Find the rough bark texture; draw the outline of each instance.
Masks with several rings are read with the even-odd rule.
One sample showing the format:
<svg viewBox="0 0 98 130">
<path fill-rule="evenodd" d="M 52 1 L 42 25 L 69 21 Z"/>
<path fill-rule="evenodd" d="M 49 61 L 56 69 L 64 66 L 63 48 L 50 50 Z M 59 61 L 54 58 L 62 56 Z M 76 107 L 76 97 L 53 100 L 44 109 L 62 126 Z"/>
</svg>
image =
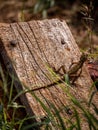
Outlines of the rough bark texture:
<svg viewBox="0 0 98 130">
<path fill-rule="evenodd" d="M 80 58 L 81 54 L 79 49 L 68 27 L 65 22 L 66 21 L 61 21 L 57 19 L 52 20 L 34 21 L 9 24 L 0 24 L 0 37 L 2 41 L 0 43 L 0 51 L 5 65 L 8 71 L 12 77 L 15 76 L 14 80 L 15 80 L 14 84 L 16 88 L 18 93 L 23 90 L 25 90 L 25 87 L 33 91 L 35 88 L 46 87 L 41 89 L 34 91 L 33 92 L 46 106 L 52 110 L 50 104 L 50 102 L 54 104 L 56 108 L 60 109 L 63 105 L 64 106 L 70 105 L 69 98 L 66 91 L 66 84 L 63 83 L 54 85 L 47 87 L 47 85 L 52 84 L 56 79 L 57 81 L 57 76 L 54 74 L 50 68 L 55 68 L 57 71 L 62 65 L 65 66 L 66 72 L 68 71 L 72 62 L 78 62 Z M 85 65 L 83 65 L 82 70 L 82 72 L 79 78 L 75 81 L 75 85 L 73 85 L 70 89 L 70 91 L 77 99 L 82 100 L 80 99 L 88 100 L 88 96 L 92 82 Z M 25 93 L 27 94 L 22 94 L 20 97 L 22 102 L 26 107 L 27 112 L 31 115 L 42 116 L 44 117 L 46 113 L 43 109 L 38 101 L 36 101 L 35 97 L 30 94 L 31 93 Z M 66 112 L 64 111 L 63 110 L 61 114 L 63 117 L 68 116 Z"/>
</svg>

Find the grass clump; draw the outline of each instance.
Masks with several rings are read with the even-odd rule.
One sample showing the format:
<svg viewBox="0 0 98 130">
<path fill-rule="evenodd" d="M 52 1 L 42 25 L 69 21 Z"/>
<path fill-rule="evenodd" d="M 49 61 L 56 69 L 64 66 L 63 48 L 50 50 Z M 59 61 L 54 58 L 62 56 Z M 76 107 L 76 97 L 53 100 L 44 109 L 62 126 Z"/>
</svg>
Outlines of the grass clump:
<svg viewBox="0 0 98 130">
<path fill-rule="evenodd" d="M 15 95 L 13 95 L 14 91 L 14 85 L 13 87 L 14 81 L 14 79 L 12 79 L 9 91 L 8 91 L 7 87 L 9 83 L 6 80 L 6 79 L 2 70 L 0 67 L 1 77 L 4 85 L 2 86 L 3 88 L 3 95 L 4 97 L 0 99 L 1 100 L 0 107 L 0 130 L 35 130 L 39 129 L 50 130 L 82 130 L 83 128 L 87 128 L 90 130 L 97 130 L 98 128 L 98 109 L 96 105 L 93 101 L 93 98 L 97 91 L 93 91 L 94 84 L 91 86 L 89 99 L 88 102 L 83 100 L 81 100 L 81 101 L 75 98 L 69 91 L 70 90 L 69 85 L 67 86 L 65 82 L 65 86 L 66 86 L 63 90 L 67 95 L 69 98 L 69 100 L 70 104 L 64 105 L 59 108 L 59 109 L 51 102 L 47 99 L 45 99 L 49 105 L 49 107 L 47 107 L 45 103 L 33 92 L 32 91 L 27 89 Z M 40 114 L 39 117 L 35 116 L 31 116 L 31 117 L 26 114 L 24 116 L 20 118 L 21 114 L 17 116 L 18 112 L 20 114 L 22 110 L 25 109 L 25 106 L 21 105 L 18 99 L 23 93 L 30 93 L 36 100 L 41 106 L 45 113 L 45 117 L 42 117 L 42 119 Z M 31 123 L 32 118 L 33 119 L 41 119 L 40 121 Z M 84 124 L 85 126 L 85 121 L 87 126 L 88 127 L 83 127 Z M 62 114 L 62 113 L 66 113 L 64 117 Z M 6 86 L 6 89 L 3 87 Z"/>
</svg>

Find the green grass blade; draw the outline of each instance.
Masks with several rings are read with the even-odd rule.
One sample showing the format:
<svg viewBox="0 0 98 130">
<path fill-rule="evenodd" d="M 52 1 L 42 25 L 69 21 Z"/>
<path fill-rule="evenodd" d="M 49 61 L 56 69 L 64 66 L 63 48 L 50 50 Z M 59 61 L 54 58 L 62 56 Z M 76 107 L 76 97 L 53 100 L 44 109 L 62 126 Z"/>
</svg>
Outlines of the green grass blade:
<svg viewBox="0 0 98 130">
<path fill-rule="evenodd" d="M 54 109 L 55 113 L 56 116 L 59 121 L 60 125 L 62 130 L 66 130 L 65 124 L 61 116 L 59 111 L 57 109 L 54 104 L 50 103 L 51 107 Z"/>
<path fill-rule="evenodd" d="M 90 98 L 88 102 L 89 108 L 91 104 L 94 96 L 98 91 L 95 90 L 95 91 L 91 93 Z"/>
<path fill-rule="evenodd" d="M 0 65 L 0 74 L 3 82 L 3 86 L 2 87 L 4 91 L 4 96 L 7 95 L 8 95 L 7 82 L 7 81 L 4 74 L 1 64 Z"/>
<path fill-rule="evenodd" d="M 95 118 L 91 116 L 94 116 L 90 114 L 89 110 L 86 109 L 85 106 L 80 103 L 77 99 L 73 98 L 72 101 L 74 104 L 75 105 L 79 108 L 81 109 L 79 110 L 82 110 L 84 116 L 87 120 L 88 126 L 89 124 L 89 129 L 94 128 L 92 129 L 96 130 L 96 127 L 93 120 L 92 121 L 92 117 L 95 121 L 96 122 Z"/>
<path fill-rule="evenodd" d="M 76 120 L 76 125 L 78 130 L 81 130 L 81 127 L 80 122 L 81 122 L 80 119 L 79 114 L 74 107 L 74 111 Z"/>
<path fill-rule="evenodd" d="M 69 86 L 70 85 L 70 81 L 69 76 L 68 74 L 65 74 L 64 78 L 65 76 L 65 84 L 66 82 Z"/>
<path fill-rule="evenodd" d="M 8 103 L 9 105 L 12 99 L 13 89 L 14 83 L 14 79 L 12 79 L 10 90 L 9 97 L 9 103 Z"/>
<path fill-rule="evenodd" d="M 98 115 L 98 109 L 94 103 L 92 103 L 92 104 L 94 108 L 94 112 L 95 110 L 96 115 Z"/>
</svg>

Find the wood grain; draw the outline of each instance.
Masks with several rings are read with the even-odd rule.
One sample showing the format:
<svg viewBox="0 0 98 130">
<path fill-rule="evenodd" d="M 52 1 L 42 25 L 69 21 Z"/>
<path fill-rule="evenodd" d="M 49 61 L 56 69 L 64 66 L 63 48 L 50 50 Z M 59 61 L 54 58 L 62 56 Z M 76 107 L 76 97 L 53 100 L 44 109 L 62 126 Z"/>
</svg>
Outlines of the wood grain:
<svg viewBox="0 0 98 130">
<path fill-rule="evenodd" d="M 57 19 L 53 19 L 51 20 L 33 21 L 8 24 L 1 24 L 0 27 L 0 36 L 1 40 L 0 45 L 0 52 L 3 58 L 4 63 L 10 75 L 15 77 L 15 81 L 14 84 L 16 88 L 18 93 L 26 89 L 25 87 L 26 87 L 30 90 L 32 90 L 44 86 L 46 86 L 53 83 L 53 82 L 57 80 L 57 76 L 53 74 L 52 70 L 50 69 L 55 68 L 57 71 L 63 64 L 65 67 L 66 71 L 68 71 L 70 66 L 73 62 L 78 62 L 80 58 L 81 54 L 79 49 L 70 31 L 70 30 L 65 21 L 61 21 Z M 46 87 L 42 89 L 33 92 L 47 107 L 47 108 L 51 109 L 50 102 L 52 103 L 59 109 L 63 106 L 68 105 L 70 104 L 68 95 L 67 94 L 64 90 L 66 88 L 66 84 L 62 83 L 60 84 L 53 85 L 50 87 Z M 92 82 L 88 72 L 85 66 L 85 64 L 82 69 L 82 72 L 80 76 L 75 83 L 75 85 L 70 88 L 70 91 L 77 99 L 82 100 L 80 99 L 88 100 L 88 96 Z M 43 116 L 47 113 L 43 109 L 38 101 L 29 93 L 25 93 L 20 96 L 22 102 L 26 107 L 27 113 L 29 113 L 29 115 Z M 62 111 L 62 116 L 69 116 L 64 112 Z"/>
</svg>

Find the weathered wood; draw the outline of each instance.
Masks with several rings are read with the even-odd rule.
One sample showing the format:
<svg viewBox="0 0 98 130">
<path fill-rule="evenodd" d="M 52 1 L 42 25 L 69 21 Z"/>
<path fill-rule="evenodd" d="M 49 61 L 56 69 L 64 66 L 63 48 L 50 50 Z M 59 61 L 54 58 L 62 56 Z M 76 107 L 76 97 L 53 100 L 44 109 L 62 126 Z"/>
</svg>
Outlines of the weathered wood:
<svg viewBox="0 0 98 130">
<path fill-rule="evenodd" d="M 15 81 L 14 84 L 18 92 L 25 90 L 25 86 L 27 86 L 30 90 L 51 84 L 56 80 L 57 80 L 57 77 L 53 75 L 51 69 L 49 68 L 55 68 L 57 71 L 63 64 L 65 67 L 66 71 L 68 71 L 70 66 L 73 62 L 78 62 L 80 58 L 81 54 L 79 49 L 68 27 L 65 22 L 66 21 L 61 21 L 57 19 L 52 20 L 34 21 L 9 24 L 0 24 L 0 37 L 2 41 L 0 43 L 0 52 L 3 58 L 4 63 L 8 71 L 11 75 L 15 77 Z M 50 107 L 49 102 L 52 102 L 57 108 L 61 108 L 62 106 L 70 104 L 68 99 L 68 95 L 64 92 L 62 88 L 66 88 L 66 86 L 63 82 L 62 84 L 57 84 L 50 87 L 46 87 L 42 89 L 36 90 L 38 91 L 33 91 L 38 98 L 49 108 Z M 81 99 L 88 100 L 88 96 L 90 88 L 92 84 L 92 82 L 88 72 L 85 66 L 85 64 L 82 69 L 82 72 L 80 76 L 75 83 L 75 87 L 74 85 L 70 90 L 73 95 L 78 99 Z M 30 93 L 27 93 L 20 96 L 22 101 L 22 102 L 26 107 L 27 112 L 31 115 L 41 116 L 45 116 L 45 112 L 40 105 L 36 100 Z M 67 114 L 63 112 L 62 111 L 62 116 L 67 116 Z"/>
</svg>

